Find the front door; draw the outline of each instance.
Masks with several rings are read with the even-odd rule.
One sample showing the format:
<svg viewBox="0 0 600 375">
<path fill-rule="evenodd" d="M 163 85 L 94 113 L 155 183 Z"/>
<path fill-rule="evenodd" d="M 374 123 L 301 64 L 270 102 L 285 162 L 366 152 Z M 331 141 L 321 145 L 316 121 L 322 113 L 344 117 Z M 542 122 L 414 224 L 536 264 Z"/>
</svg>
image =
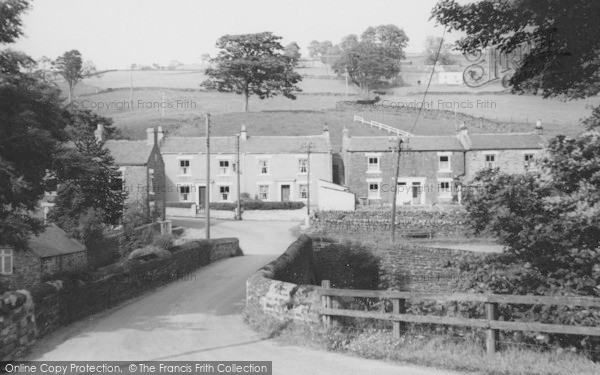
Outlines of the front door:
<svg viewBox="0 0 600 375">
<path fill-rule="evenodd" d="M 290 185 L 281 185 L 281 201 L 289 201 L 290 199 Z"/>
<path fill-rule="evenodd" d="M 421 183 L 419 182 L 413 182 L 412 187 L 412 204 L 421 204 L 421 193 L 422 195 L 421 188 Z"/>
<path fill-rule="evenodd" d="M 198 210 L 203 213 L 206 207 L 206 187 L 204 186 L 199 186 L 198 190 L 199 194 L 198 200 L 199 204 L 198 205 Z"/>
</svg>

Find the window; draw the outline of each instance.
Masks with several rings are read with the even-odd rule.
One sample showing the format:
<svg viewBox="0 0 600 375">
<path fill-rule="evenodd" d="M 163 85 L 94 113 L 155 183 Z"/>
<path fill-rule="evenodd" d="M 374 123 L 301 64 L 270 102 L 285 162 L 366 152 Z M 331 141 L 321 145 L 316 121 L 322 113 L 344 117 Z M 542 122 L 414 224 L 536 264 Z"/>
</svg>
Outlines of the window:
<svg viewBox="0 0 600 375">
<path fill-rule="evenodd" d="M 259 185 L 259 199 L 266 201 L 270 200 L 269 199 L 269 195 L 270 189 L 269 185 Z"/>
<path fill-rule="evenodd" d="M 299 159 L 299 173 L 303 174 L 307 173 L 308 167 L 308 160 L 306 159 Z"/>
<path fill-rule="evenodd" d="M 448 199 L 452 197 L 451 190 L 451 182 L 449 181 L 441 181 L 439 184 L 439 198 L 446 199 Z"/>
<path fill-rule="evenodd" d="M 262 174 L 269 174 L 269 164 L 268 160 L 264 159 L 260 160 L 259 161 L 259 173 Z"/>
<path fill-rule="evenodd" d="M 450 164 L 450 156 L 448 155 L 440 155 L 439 158 L 439 170 L 442 171 L 451 171 Z"/>
<path fill-rule="evenodd" d="M 9 248 L 0 248 L 0 274 L 5 275 L 9 275 L 13 273 L 13 250 Z"/>
<path fill-rule="evenodd" d="M 485 157 L 485 167 L 488 168 L 495 168 L 495 155 L 493 154 L 486 154 Z"/>
<path fill-rule="evenodd" d="M 377 182 L 369 182 L 368 185 L 369 189 L 368 194 L 368 198 L 371 199 L 379 199 L 380 197 L 380 190 L 379 183 Z"/>
<path fill-rule="evenodd" d="M 371 156 L 369 157 L 368 158 L 368 167 L 367 172 L 371 172 L 372 173 L 376 172 L 380 172 L 380 170 L 379 157 L 375 156 Z"/>
<path fill-rule="evenodd" d="M 230 192 L 230 187 L 228 186 L 220 186 L 219 188 L 219 192 L 221 200 L 223 201 L 227 201 L 229 200 Z"/>
<path fill-rule="evenodd" d="M 182 175 L 186 175 L 190 174 L 190 160 L 180 160 L 180 171 Z"/>
<path fill-rule="evenodd" d="M 180 197 L 180 201 L 185 202 L 189 201 L 190 197 L 190 186 L 180 186 L 179 189 Z"/>
<path fill-rule="evenodd" d="M 220 160 L 219 163 L 219 173 L 222 175 L 229 175 L 230 173 L 230 162 L 227 160 Z"/>
<path fill-rule="evenodd" d="M 532 154 L 524 154 L 524 163 L 526 168 L 527 168 L 533 165 L 534 161 L 534 155 Z"/>
<path fill-rule="evenodd" d="M 299 184 L 299 198 L 302 199 L 307 199 L 308 197 L 308 185 L 306 184 Z"/>
</svg>

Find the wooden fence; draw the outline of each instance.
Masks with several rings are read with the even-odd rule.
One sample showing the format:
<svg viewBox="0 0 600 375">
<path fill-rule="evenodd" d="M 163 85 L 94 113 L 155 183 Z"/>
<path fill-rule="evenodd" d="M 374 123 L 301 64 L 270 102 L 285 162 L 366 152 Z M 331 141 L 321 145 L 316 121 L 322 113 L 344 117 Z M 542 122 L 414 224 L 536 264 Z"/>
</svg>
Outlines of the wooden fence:
<svg viewBox="0 0 600 375">
<path fill-rule="evenodd" d="M 323 280 L 320 293 L 322 304 L 320 311 L 324 323 L 327 327 L 334 323 L 333 317 L 368 318 L 393 322 L 393 335 L 399 339 L 402 323 L 453 325 L 486 329 L 486 349 L 488 353 L 496 352 L 500 330 L 511 331 L 524 331 L 591 336 L 600 336 L 600 327 L 576 326 L 526 322 L 499 321 L 497 314 L 497 304 L 550 305 L 594 307 L 600 307 L 600 298 L 584 297 L 563 297 L 508 295 L 455 293 L 451 294 L 441 293 L 426 293 L 403 291 L 330 289 L 329 280 Z M 441 302 L 476 302 L 485 303 L 486 319 L 455 317 L 414 315 L 405 313 L 405 300 L 417 301 L 430 300 Z M 393 313 L 339 309 L 333 297 L 354 297 L 387 299 L 392 302 Z"/>
<path fill-rule="evenodd" d="M 367 121 L 361 116 L 354 115 L 354 121 L 369 125 L 369 126 L 378 128 L 381 130 L 387 131 L 390 133 L 394 133 L 400 136 L 411 136 L 412 134 L 391 126 L 374 121 Z"/>
</svg>

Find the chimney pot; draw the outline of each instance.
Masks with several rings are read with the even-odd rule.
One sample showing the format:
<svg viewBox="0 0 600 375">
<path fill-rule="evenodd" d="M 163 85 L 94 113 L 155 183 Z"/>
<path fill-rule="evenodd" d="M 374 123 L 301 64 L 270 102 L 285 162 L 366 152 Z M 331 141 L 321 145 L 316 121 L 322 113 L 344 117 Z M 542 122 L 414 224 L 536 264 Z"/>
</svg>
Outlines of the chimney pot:
<svg viewBox="0 0 600 375">
<path fill-rule="evenodd" d="M 247 140 L 247 135 L 246 126 L 247 125 L 243 124 L 240 133 L 240 140 L 243 141 Z"/>
<path fill-rule="evenodd" d="M 541 119 L 537 119 L 539 120 L 536 120 L 535 130 L 536 134 L 541 135 L 543 135 L 543 128 Z"/>
</svg>

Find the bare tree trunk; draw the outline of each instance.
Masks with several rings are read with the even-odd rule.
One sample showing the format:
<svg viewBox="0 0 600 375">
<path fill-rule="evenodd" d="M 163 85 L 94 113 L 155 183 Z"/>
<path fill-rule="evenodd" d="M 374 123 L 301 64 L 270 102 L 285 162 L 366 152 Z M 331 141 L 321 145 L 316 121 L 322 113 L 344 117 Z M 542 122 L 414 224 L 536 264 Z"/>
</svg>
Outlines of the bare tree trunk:
<svg viewBox="0 0 600 375">
<path fill-rule="evenodd" d="M 244 103 L 244 112 L 249 112 L 249 93 L 247 92 L 245 92 Z"/>
<path fill-rule="evenodd" d="M 73 102 L 73 89 L 74 89 L 73 85 L 69 82 L 69 89 L 68 96 L 69 106 L 72 106 Z"/>
</svg>

